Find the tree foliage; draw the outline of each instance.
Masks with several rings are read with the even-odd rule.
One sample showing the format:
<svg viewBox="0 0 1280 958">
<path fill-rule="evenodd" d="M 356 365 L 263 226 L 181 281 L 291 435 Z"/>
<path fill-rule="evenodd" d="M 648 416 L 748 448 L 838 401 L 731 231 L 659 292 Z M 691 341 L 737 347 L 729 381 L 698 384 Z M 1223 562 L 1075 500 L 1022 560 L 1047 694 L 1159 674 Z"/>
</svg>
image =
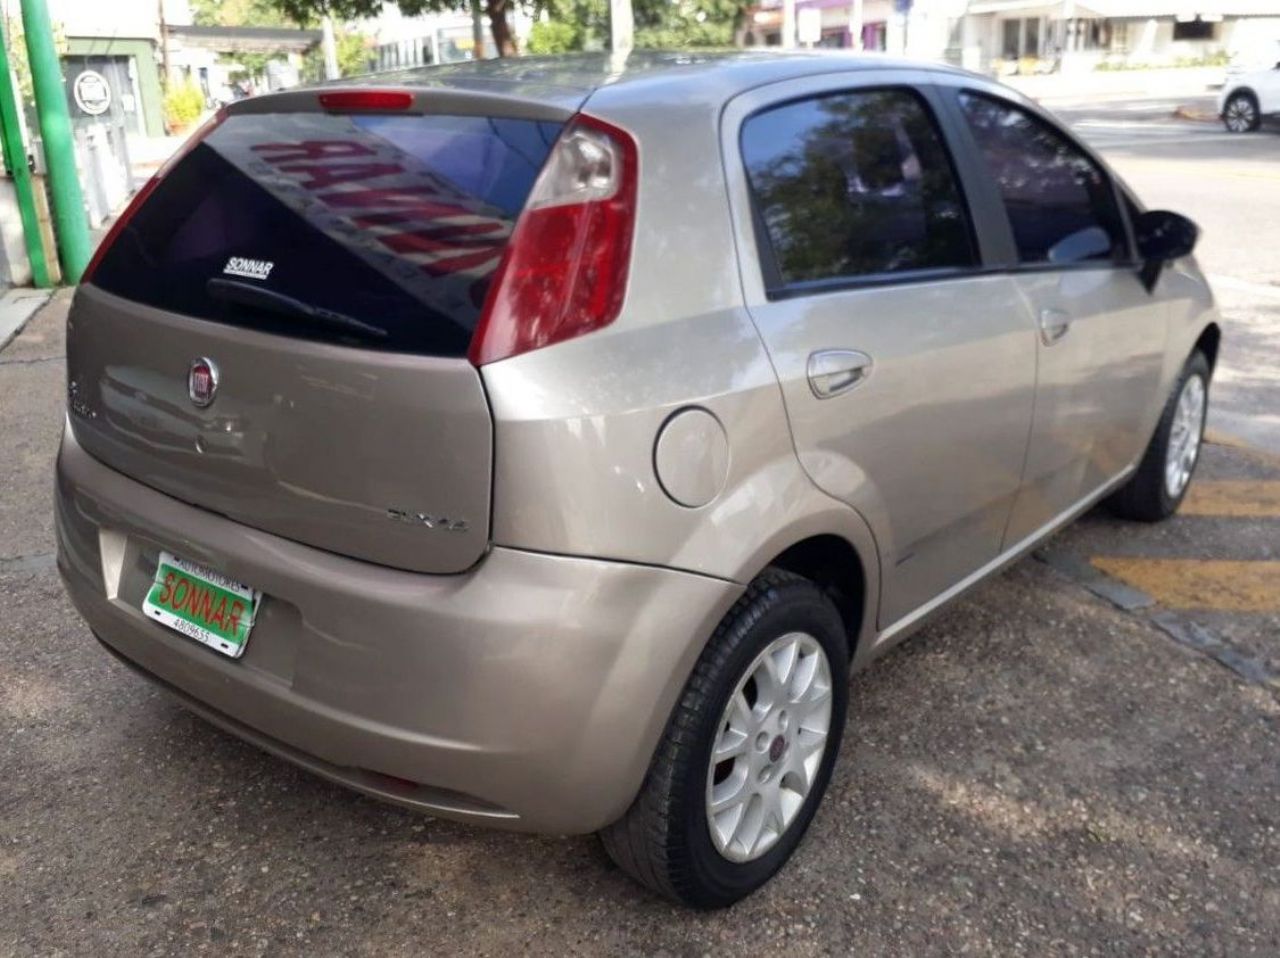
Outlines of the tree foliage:
<svg viewBox="0 0 1280 958">
<path fill-rule="evenodd" d="M 337 29 L 335 33 L 339 74 L 346 77 L 369 72 L 376 58 L 373 54 L 371 38 L 356 31 Z M 323 52 L 316 46 L 304 56 L 303 71 L 304 76 L 310 83 L 324 79 Z"/>
<path fill-rule="evenodd" d="M 663 48 L 726 46 L 732 44 L 735 34 L 741 26 L 747 7 L 755 4 L 746 0 L 678 0 L 674 3 L 661 0 L 640 0 L 636 8 L 636 43 L 638 47 Z"/>
<path fill-rule="evenodd" d="M 166 122 L 171 132 L 187 128 L 200 118 L 205 109 L 205 97 L 203 92 L 192 80 L 188 79 L 180 83 L 171 84 L 163 99 L 163 106 Z"/>
<path fill-rule="evenodd" d="M 636 47 L 658 49 L 729 46 L 732 42 L 751 0 L 633 0 Z M 609 38 L 609 0 L 544 0 L 537 11 L 539 15 L 529 39 L 529 52 L 550 53 L 607 48 Z"/>
<path fill-rule="evenodd" d="M 315 25 L 312 20 L 299 21 L 291 19 L 271 0 L 192 0 L 191 5 L 193 22 L 197 25 L 206 26 L 288 27 L 293 26 L 310 27 Z"/>
<path fill-rule="evenodd" d="M 310 25 L 327 15 L 340 22 L 376 17 L 381 11 L 384 0 L 233 0 L 233 2 L 254 5 L 261 3 L 267 4 L 294 23 L 304 26 Z M 507 20 L 507 12 L 513 0 L 483 0 L 482 7 L 488 18 L 495 45 L 501 56 L 513 55 L 516 51 L 514 38 Z M 404 16 L 416 16 L 427 13 L 456 12 L 469 10 L 469 0 L 395 0 Z M 216 3 L 216 0 L 196 0 L 197 3 Z"/>
<path fill-rule="evenodd" d="M 539 55 L 557 54 L 583 49 L 585 42 L 581 25 L 577 23 L 563 20 L 547 20 L 534 23 L 527 44 L 527 51 L 532 54 Z"/>
</svg>

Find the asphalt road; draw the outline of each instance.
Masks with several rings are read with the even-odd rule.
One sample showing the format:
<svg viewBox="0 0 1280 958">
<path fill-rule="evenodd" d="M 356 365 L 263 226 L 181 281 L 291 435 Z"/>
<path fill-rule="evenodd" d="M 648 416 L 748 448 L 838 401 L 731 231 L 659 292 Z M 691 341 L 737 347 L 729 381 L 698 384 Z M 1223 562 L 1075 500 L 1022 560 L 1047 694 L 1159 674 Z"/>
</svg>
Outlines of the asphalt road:
<svg viewBox="0 0 1280 958">
<path fill-rule="evenodd" d="M 593 840 L 516 837 L 414 816 L 327 785 L 208 726 L 105 656 L 70 607 L 51 564 L 50 469 L 62 416 L 62 294 L 0 356 L 0 955 L 74 955 L 723 954 L 1274 955 L 1280 952 L 1280 572 L 1280 459 L 1226 443 L 1209 446 L 1184 514 L 1157 528 L 1121 523 L 1098 511 L 968 598 L 855 681 L 845 747 L 825 804 L 794 861 L 765 890 L 726 912 L 693 915 L 648 896 L 614 870 Z M 1263 407 L 1275 386 L 1277 308 L 1264 295 L 1280 278 L 1273 254 L 1280 222 L 1266 158 L 1280 139 L 1221 140 L 1209 127 L 1162 129 L 1163 121 L 1128 120 L 1123 127 L 1081 127 L 1114 158 L 1150 203 L 1185 209 L 1206 224 L 1203 262 L 1216 275 L 1228 323 L 1224 381 L 1214 390 L 1215 423 Z"/>
</svg>

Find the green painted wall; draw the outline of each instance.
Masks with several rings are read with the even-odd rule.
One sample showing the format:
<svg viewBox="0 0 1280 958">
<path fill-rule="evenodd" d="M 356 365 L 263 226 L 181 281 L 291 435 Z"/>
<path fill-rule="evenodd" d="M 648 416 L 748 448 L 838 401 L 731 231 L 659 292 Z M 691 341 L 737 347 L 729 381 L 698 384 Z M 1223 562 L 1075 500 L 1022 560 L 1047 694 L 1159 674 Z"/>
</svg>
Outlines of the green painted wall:
<svg viewBox="0 0 1280 958">
<path fill-rule="evenodd" d="M 96 38 L 67 37 L 66 42 L 66 56 L 130 56 L 135 58 L 139 89 L 145 129 L 148 136 L 164 136 L 163 111 L 163 96 L 153 42 L 147 39 Z"/>
</svg>

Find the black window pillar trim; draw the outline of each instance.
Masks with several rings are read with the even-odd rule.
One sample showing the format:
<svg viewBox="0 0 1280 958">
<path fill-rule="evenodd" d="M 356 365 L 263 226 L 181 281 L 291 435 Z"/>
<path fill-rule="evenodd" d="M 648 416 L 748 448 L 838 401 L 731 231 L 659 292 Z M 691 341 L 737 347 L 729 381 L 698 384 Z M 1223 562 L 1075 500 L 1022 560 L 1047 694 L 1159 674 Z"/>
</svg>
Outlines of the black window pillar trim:
<svg viewBox="0 0 1280 958">
<path fill-rule="evenodd" d="M 948 139 L 964 189 L 969 198 L 970 206 L 983 255 L 984 266 L 994 270 L 1016 269 L 1019 264 L 1016 242 L 998 185 L 988 169 L 980 148 L 958 101 L 963 88 L 947 85 L 934 85 L 933 89 L 938 101 L 939 120 Z"/>
<path fill-rule="evenodd" d="M 1121 256 L 1111 262 L 1112 266 L 1125 267 L 1137 260 L 1135 231 L 1124 201 L 1130 192 L 1103 157 L 1039 104 L 1023 101 L 977 86 L 939 86 L 940 99 L 946 108 L 949 136 L 953 130 L 958 142 L 955 153 L 963 152 L 975 163 L 980 185 L 986 185 L 985 192 L 995 203 L 1007 247 L 1002 252 L 1007 257 L 1003 265 L 1010 269 L 1026 268 L 1019 261 L 1015 238 L 998 186 L 985 166 L 980 147 L 969 126 L 959 99 L 962 94 L 969 93 L 1024 112 L 1041 122 L 1075 148 L 1095 166 L 1106 181 L 1114 200 L 1125 247 Z"/>
<path fill-rule="evenodd" d="M 1015 268 L 1019 263 L 1013 232 L 997 185 L 987 168 L 979 147 L 970 130 L 958 102 L 958 88 L 931 83 L 918 85 L 919 91 L 931 107 L 956 173 L 960 190 L 967 205 L 981 268 L 987 272 Z"/>
</svg>

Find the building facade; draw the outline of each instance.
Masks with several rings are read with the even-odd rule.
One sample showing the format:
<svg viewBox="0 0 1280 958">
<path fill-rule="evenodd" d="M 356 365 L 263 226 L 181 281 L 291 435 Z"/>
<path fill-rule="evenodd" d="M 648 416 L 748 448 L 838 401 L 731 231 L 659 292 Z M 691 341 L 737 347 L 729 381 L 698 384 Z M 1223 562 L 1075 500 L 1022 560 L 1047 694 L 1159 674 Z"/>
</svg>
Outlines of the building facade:
<svg viewBox="0 0 1280 958">
<path fill-rule="evenodd" d="M 803 0 L 794 0 L 797 45 L 880 51 L 953 63 L 980 72 L 999 75 L 1083 71 L 1094 69 L 1207 65 L 1267 56 L 1280 38 L 1280 0 L 1102 0 Z M 745 42 L 759 45 L 783 45 L 788 0 L 765 0 L 749 14 Z M 801 36 L 807 18 L 809 31 Z"/>
<path fill-rule="evenodd" d="M 1040 72 L 1077 72 L 1098 69 L 1223 64 L 1229 59 L 1248 60 L 1280 37 L 1280 0 L 1193 0 L 1185 5 L 1162 0 L 1067 0 L 1048 4 L 1037 0 L 974 0 L 968 5 L 961 40 L 961 64 L 972 69 L 997 74 Z"/>
</svg>

